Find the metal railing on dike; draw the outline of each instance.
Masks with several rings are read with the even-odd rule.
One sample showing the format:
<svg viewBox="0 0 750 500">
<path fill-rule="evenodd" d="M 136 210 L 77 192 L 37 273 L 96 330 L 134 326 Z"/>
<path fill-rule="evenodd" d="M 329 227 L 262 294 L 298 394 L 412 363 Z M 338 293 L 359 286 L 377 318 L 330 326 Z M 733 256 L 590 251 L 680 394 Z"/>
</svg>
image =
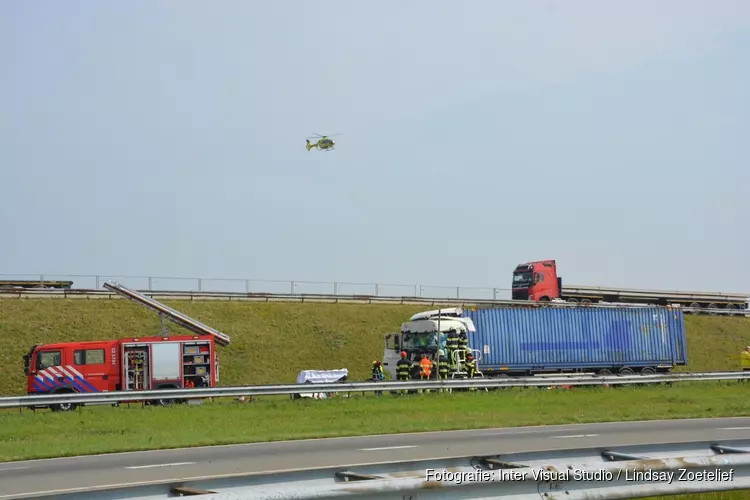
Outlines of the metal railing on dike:
<svg viewBox="0 0 750 500">
<path fill-rule="evenodd" d="M 506 306 L 536 308 L 550 307 L 581 308 L 585 307 L 602 308 L 641 308 L 656 307 L 651 304 L 623 303 L 590 303 L 555 301 L 547 302 L 538 302 L 514 300 L 503 300 L 465 299 L 430 297 L 398 296 L 302 294 L 222 292 L 197 292 L 173 290 L 138 290 L 139 292 L 158 300 L 214 300 L 237 301 L 288 302 L 362 303 L 371 304 L 387 304 L 441 306 Z M 88 289 L 0 289 L 0 298 L 31 298 L 122 299 L 119 295 L 108 290 Z M 679 307 L 682 311 L 692 314 L 702 314 L 730 316 L 750 317 L 750 309 L 732 309 Z M 666 306 L 676 308 L 679 306 Z"/>
<path fill-rule="evenodd" d="M 719 440 L 682 443 L 670 443 L 525 452 L 497 455 L 438 457 L 420 460 L 367 463 L 357 465 L 218 475 L 174 480 L 156 480 L 140 484 L 120 485 L 34 493 L 26 497 L 67 499 L 86 498 L 101 500 L 156 499 L 192 495 L 209 500 L 236 499 L 257 500 L 284 499 L 357 498 L 362 500 L 445 499 L 451 500 L 499 498 L 510 500 L 583 500 L 590 499 L 609 500 L 750 489 L 750 441 Z"/>
<path fill-rule="evenodd" d="M 656 384 L 680 382 L 688 382 L 750 380 L 750 372 L 698 372 L 644 375 L 563 375 L 435 380 L 343 382 L 314 384 L 297 384 L 217 387 L 213 388 L 167 389 L 140 391 L 122 391 L 87 393 L 65 393 L 0 397 L 0 408 L 18 408 L 53 405 L 78 404 L 113 404 L 131 401 L 184 400 L 231 397 L 268 396 L 325 393 L 378 392 L 395 392 L 406 391 L 470 389 L 484 390 L 520 387 L 575 386 L 605 386 L 639 384 Z"/>
<path fill-rule="evenodd" d="M 150 291 L 167 290 L 176 292 L 209 293 L 218 293 L 286 295 L 311 295 L 392 297 L 396 296 L 457 299 L 510 300 L 511 288 L 432 285 L 328 281 L 282 280 L 269 280 L 234 278 L 211 278 L 103 275 L 11 274 L 0 274 L 0 281 L 36 281 L 41 285 L 73 281 L 73 287 L 68 290 L 99 290 L 105 281 L 116 281 L 130 288 L 145 292 Z"/>
</svg>

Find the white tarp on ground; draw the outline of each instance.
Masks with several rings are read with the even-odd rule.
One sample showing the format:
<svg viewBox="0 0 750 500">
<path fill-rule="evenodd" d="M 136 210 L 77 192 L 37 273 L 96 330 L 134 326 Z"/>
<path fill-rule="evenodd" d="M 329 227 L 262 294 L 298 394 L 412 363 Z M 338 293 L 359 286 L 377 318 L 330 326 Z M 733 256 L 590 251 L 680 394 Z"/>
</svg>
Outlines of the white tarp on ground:
<svg viewBox="0 0 750 500">
<path fill-rule="evenodd" d="M 348 376 L 348 369 L 344 368 L 345 369 L 331 370 L 304 370 L 299 373 L 297 379 L 297 383 L 334 383 L 346 376 Z"/>
<path fill-rule="evenodd" d="M 303 384 L 308 383 L 318 384 L 323 383 L 335 383 L 344 377 L 348 377 L 348 369 L 331 370 L 304 370 L 299 373 L 297 379 L 297 383 Z M 307 393 L 303 394 L 298 394 L 295 396 L 307 398 L 322 399 L 328 398 L 328 394 L 324 393 Z"/>
</svg>

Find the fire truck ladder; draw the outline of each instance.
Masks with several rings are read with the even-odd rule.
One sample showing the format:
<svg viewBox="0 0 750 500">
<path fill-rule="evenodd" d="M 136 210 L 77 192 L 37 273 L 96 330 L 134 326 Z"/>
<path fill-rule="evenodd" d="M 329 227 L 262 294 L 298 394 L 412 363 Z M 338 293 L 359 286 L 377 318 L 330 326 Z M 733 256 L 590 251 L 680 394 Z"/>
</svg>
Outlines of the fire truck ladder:
<svg viewBox="0 0 750 500">
<path fill-rule="evenodd" d="M 128 288 L 114 281 L 109 281 L 104 283 L 105 288 L 158 313 L 161 323 L 163 333 L 166 335 L 166 327 L 164 321 L 165 317 L 175 323 L 198 335 L 211 335 L 215 338 L 215 342 L 219 345 L 224 347 L 228 346 L 231 340 L 229 336 L 190 317 L 163 304 L 152 298 L 137 291 Z"/>
</svg>

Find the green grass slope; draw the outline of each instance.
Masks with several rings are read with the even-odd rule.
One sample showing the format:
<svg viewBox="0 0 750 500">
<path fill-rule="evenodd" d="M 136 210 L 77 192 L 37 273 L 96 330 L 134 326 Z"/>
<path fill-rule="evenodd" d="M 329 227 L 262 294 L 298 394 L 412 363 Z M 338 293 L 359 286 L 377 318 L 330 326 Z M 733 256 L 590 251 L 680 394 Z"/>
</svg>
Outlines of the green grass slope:
<svg viewBox="0 0 750 500">
<path fill-rule="evenodd" d="M 294 383 L 299 370 L 348 368 L 353 380 L 368 378 L 371 361 L 382 356 L 384 334 L 396 330 L 410 315 L 426 309 L 424 305 L 397 305 L 227 302 L 223 301 L 174 301 L 165 303 L 230 335 L 233 343 L 227 348 L 220 348 L 221 385 L 284 383 Z M 85 340 L 101 340 L 159 334 L 159 322 L 156 314 L 127 300 L 35 299 L 1 299 L 0 305 L 0 391 L 2 395 L 21 394 L 25 391 L 22 357 L 33 344 Z M 750 340 L 750 318 L 687 317 L 689 364 L 683 371 L 739 370 L 739 352 Z M 168 323 L 169 331 L 180 331 L 175 325 Z"/>
</svg>

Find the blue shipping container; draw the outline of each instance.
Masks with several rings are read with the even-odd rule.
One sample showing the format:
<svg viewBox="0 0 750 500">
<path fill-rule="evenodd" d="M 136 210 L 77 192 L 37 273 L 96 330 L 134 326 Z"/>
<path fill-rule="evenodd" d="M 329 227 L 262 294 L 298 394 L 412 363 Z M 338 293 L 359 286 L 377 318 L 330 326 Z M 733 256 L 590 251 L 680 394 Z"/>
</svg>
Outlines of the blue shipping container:
<svg viewBox="0 0 750 500">
<path fill-rule="evenodd" d="M 577 369 L 614 369 L 622 367 L 668 367 L 687 364 L 686 335 L 682 310 L 659 307 L 638 308 L 511 308 L 465 309 L 463 315 L 472 319 L 477 332 L 469 332 L 470 347 L 480 351 L 479 370 L 526 371 L 551 371 Z"/>
</svg>

